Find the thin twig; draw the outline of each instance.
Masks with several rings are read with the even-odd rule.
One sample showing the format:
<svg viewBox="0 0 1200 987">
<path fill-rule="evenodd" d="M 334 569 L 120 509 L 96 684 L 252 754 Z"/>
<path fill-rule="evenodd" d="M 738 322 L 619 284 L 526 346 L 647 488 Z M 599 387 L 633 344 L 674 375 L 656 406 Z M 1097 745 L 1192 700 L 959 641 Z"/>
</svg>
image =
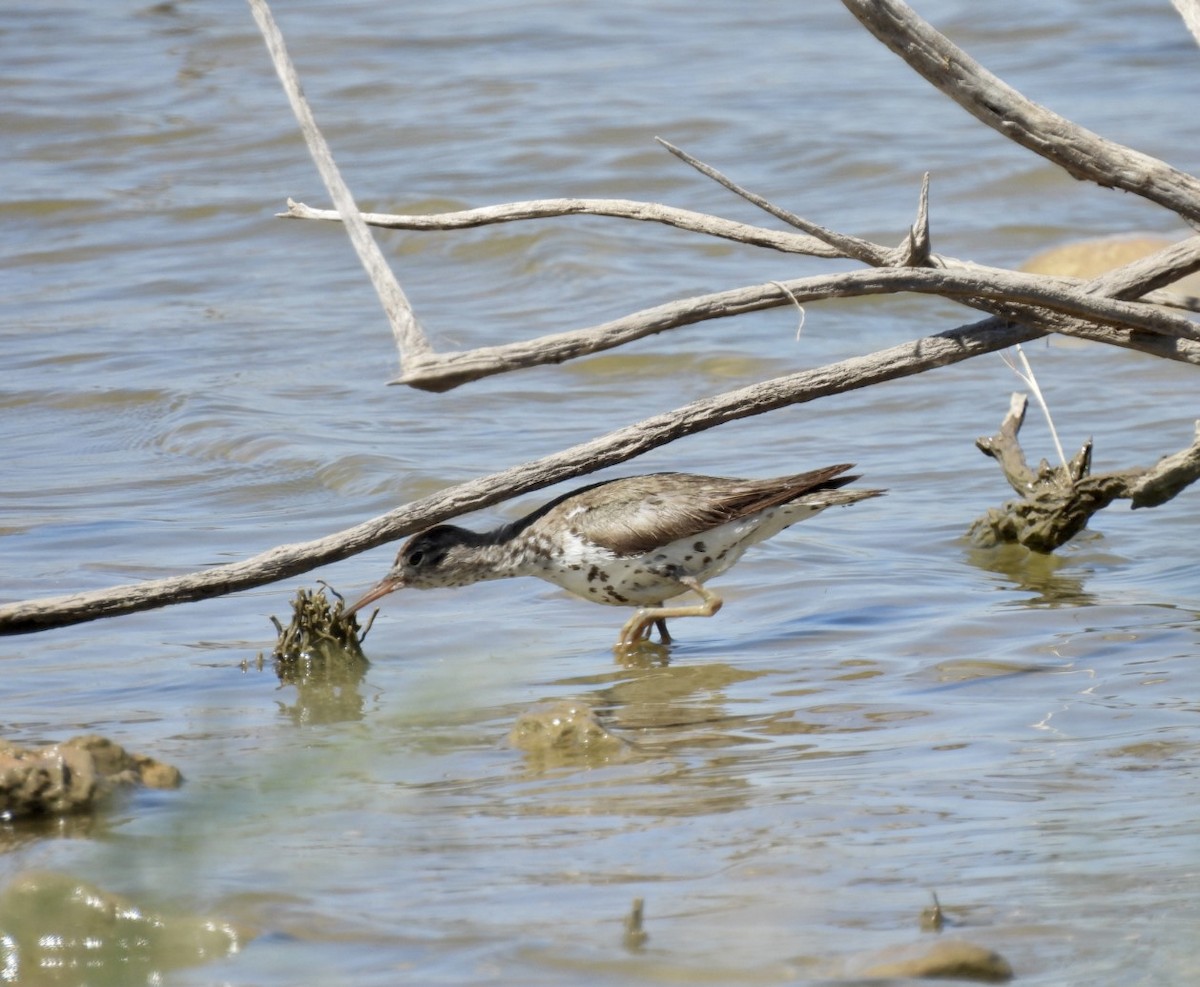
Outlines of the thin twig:
<svg viewBox="0 0 1200 987">
<path fill-rule="evenodd" d="M 1047 402 L 1037 380 L 1031 364 L 1022 347 L 1019 343 L 1014 348 L 1020 362 L 1020 369 L 1006 353 L 1000 353 L 1001 357 L 1012 372 L 1022 380 L 1032 391 L 1043 413 L 1065 474 L 1068 468 L 1067 460 Z"/>
<path fill-rule="evenodd" d="M 873 266 L 881 266 L 889 262 L 886 253 L 881 253 L 879 246 L 863 239 L 827 229 L 781 207 L 739 185 L 720 172 L 660 137 L 654 139 L 675 156 L 709 178 L 772 215 L 839 250 L 843 255 Z"/>
<path fill-rule="evenodd" d="M 776 281 L 770 283 L 776 286 L 789 297 L 797 310 L 799 315 L 799 319 L 796 331 L 795 338 L 798 342 L 802 333 L 806 317 L 806 311 L 794 293 L 786 284 Z"/>
<path fill-rule="evenodd" d="M 842 252 L 813 237 L 798 233 L 756 226 L 662 204 L 622 199 L 583 198 L 556 198 L 513 202 L 443 213 L 417 214 L 363 213 L 362 218 L 369 225 L 381 228 L 418 231 L 451 231 L 519 221 L 589 215 L 655 223 L 753 246 L 825 258 L 841 258 Z M 330 221 L 340 221 L 340 215 L 334 210 L 315 208 L 288 198 L 287 211 L 276 215 L 282 218 Z"/>
<path fill-rule="evenodd" d="M 263 35 L 274 65 L 314 161 L 337 209 L 356 252 L 378 295 L 390 324 L 402 359 L 415 358 L 432 349 L 400 285 L 363 220 L 351 193 L 342 177 L 326 141 L 318 128 L 311 109 L 302 91 L 299 79 L 280 32 L 265 0 L 248 0 L 253 16 Z"/>
</svg>

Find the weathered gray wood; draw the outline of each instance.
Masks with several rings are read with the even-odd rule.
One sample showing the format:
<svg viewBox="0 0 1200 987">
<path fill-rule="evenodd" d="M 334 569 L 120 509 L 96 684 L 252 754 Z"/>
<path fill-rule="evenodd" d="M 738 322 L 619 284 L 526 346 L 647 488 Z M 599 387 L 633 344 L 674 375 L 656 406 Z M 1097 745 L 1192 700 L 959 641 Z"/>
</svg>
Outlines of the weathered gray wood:
<svg viewBox="0 0 1200 987">
<path fill-rule="evenodd" d="M 888 266 L 894 262 L 894 252 L 861 238 L 826 228 L 777 205 L 739 185 L 720 172 L 662 138 L 656 138 L 657 142 L 678 158 L 709 178 L 777 218 L 828 245 L 837 251 L 839 256 L 860 261 L 871 266 Z"/>
<path fill-rule="evenodd" d="M 380 299 L 401 353 L 417 358 L 432 349 L 400 285 L 363 220 L 351 192 L 342 177 L 327 143 L 316 124 L 311 108 L 303 94 L 295 68 L 286 49 L 285 43 L 265 0 L 248 0 L 252 14 L 263 36 L 273 63 L 318 170 L 345 226 L 352 244 Z"/>
<path fill-rule="evenodd" d="M 664 304 L 595 326 L 490 347 L 432 354 L 395 381 L 434 391 L 444 391 L 482 377 L 540 365 L 553 364 L 612 348 L 683 325 L 806 301 L 908 291 L 941 295 L 1042 329 L 1077 336 L 1195 364 L 1200 354 L 1198 328 L 1189 320 L 1141 303 L 1103 301 L 1111 296 L 1094 281 L 1086 284 L 959 263 L 956 267 L 922 268 L 875 268 L 746 287 Z M 1200 240 L 1198 236 L 1120 270 L 1138 273 L 1132 284 L 1157 285 L 1200 269 Z M 1137 287 L 1113 290 L 1124 297 L 1137 296 Z"/>
<path fill-rule="evenodd" d="M 996 435 L 976 439 L 980 450 L 997 461 L 1008 483 L 1021 496 L 973 521 L 968 533 L 972 540 L 984 547 L 1015 543 L 1041 553 L 1051 553 L 1084 529 L 1094 514 L 1118 499 L 1129 499 L 1133 508 L 1157 506 L 1168 501 L 1200 477 L 1200 422 L 1192 446 L 1161 460 L 1155 466 L 1091 474 L 1092 444 L 1090 439 L 1067 465 L 1051 466 L 1043 459 L 1035 471 L 1029 467 L 1018 439 L 1025 412 L 1025 395 L 1014 394 L 1007 413 Z"/>
<path fill-rule="evenodd" d="M 754 226 L 664 205 L 626 200 L 572 198 L 523 201 L 444 213 L 418 214 L 362 213 L 366 224 L 382 228 L 419 231 L 451 231 L 524 220 L 558 218 L 582 214 L 656 223 L 757 247 L 824 258 L 843 258 L 842 252 L 810 236 Z M 978 265 L 929 253 L 927 203 L 924 198 L 915 229 L 924 233 L 925 241 L 901 266 L 974 267 Z M 1153 290 L 1139 295 L 1140 300 L 1158 305 L 1190 311 L 1200 311 L 1200 299 L 1172 291 Z M 288 199 L 288 211 L 276 215 L 282 218 L 340 221 L 338 211 L 313 207 Z M 1054 280 L 1073 285 L 1086 284 L 1083 279 L 1055 275 Z M 911 231 L 904 244 L 901 256 L 907 251 Z M 922 195 L 928 195 L 927 184 Z"/>
<path fill-rule="evenodd" d="M 869 31 L 924 78 L 982 122 L 1013 141 L 1063 168 L 1071 177 L 1130 192 L 1170 209 L 1194 224 L 1200 222 L 1200 180 L 1160 160 L 1100 136 L 1030 100 L 995 76 L 937 31 L 900 0 L 843 0 L 843 4 Z"/>
<path fill-rule="evenodd" d="M 753 246 L 825 258 L 843 257 L 840 251 L 811 236 L 750 225 L 662 204 L 620 199 L 586 198 L 556 198 L 523 201 L 436 214 L 409 214 L 363 213 L 362 218 L 367 224 L 381 228 L 417 231 L 451 231 L 525 220 L 558 218 L 577 215 L 588 215 L 655 223 Z M 315 208 L 288 198 L 286 212 L 276 214 L 282 218 L 342 221 L 337 210 Z"/>
</svg>

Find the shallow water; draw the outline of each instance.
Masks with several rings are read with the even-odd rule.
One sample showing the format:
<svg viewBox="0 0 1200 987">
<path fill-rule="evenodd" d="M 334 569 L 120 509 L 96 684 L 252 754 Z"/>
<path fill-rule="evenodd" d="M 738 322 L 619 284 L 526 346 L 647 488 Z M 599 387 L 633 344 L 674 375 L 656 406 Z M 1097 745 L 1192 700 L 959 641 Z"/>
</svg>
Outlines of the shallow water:
<svg viewBox="0 0 1200 987">
<path fill-rule="evenodd" d="M 269 588 L 0 643 L 3 737 L 34 744 L 93 730 L 179 766 L 189 781 L 180 792 L 135 794 L 89 825 L 5 830 L 0 880 L 39 868 L 71 874 L 150 909 L 214 915 L 247 931 L 238 954 L 171 972 L 173 983 L 782 983 L 854 976 L 865 953 L 924 940 L 916 918 L 936 891 L 955 934 L 1002 952 L 1024 983 L 1187 983 L 1197 978 L 1197 613 L 1200 603 L 1193 491 L 1152 512 L 1112 507 L 1056 559 L 974 549 L 961 537 L 971 519 L 1009 492 L 972 440 L 995 430 L 1019 382 L 996 356 L 688 437 L 607 475 L 662 468 L 764 476 L 850 460 L 890 496 L 815 519 L 753 552 L 719 582 L 728 604 L 714 620 L 679 622 L 669 663 L 621 664 L 610 652 L 622 612 L 583 605 L 538 582 L 511 581 L 389 599 L 368 640 L 369 670 L 342 683 L 290 685 L 254 663 L 295 590 L 321 577 L 352 593 L 383 574 L 389 548 Z M 247 10 L 238 6 L 105 4 L 3 11 L 0 321 L 7 367 L 1 386 L 0 598 L 18 600 L 185 572 L 339 530 L 445 485 L 539 456 L 704 395 L 947 328 L 974 315 L 928 298 L 809 305 L 799 342 L 793 309 L 689 328 L 572 365 L 534 370 L 435 395 L 384 386 L 397 369 L 389 329 L 338 226 L 274 219 L 287 198 L 327 204 Z M 932 171 L 935 249 L 1002 265 L 1064 240 L 1136 230 L 1183 235 L 1173 218 L 1131 196 L 1077 184 L 978 125 L 873 42 L 838 5 L 530 4 L 510 8 L 459 0 L 449 5 L 293 4 L 276 12 L 318 117 L 362 206 L 372 209 L 454 208 L 557 195 L 640 197 L 757 222 L 757 214 L 657 149 L 658 133 L 814 221 L 895 243 L 911 221 L 922 171 Z M 437 345 L 465 348 L 591 324 L 681 296 L 826 269 L 822 263 L 583 217 L 449 234 L 383 233 L 379 238 Z M 1196 172 L 1197 53 L 1167 4 L 1105 2 L 988 6 L 941 0 L 918 8 L 1003 78 L 1089 127 Z M 1027 348 L 1069 449 L 1094 436 L 1097 470 L 1149 463 L 1191 440 L 1195 371 L 1123 352 L 1041 343 Z M 524 752 L 508 735 L 524 714 L 564 700 L 591 709 L 618 744 L 557 759 Z M 635 897 L 646 899 L 646 947 L 622 947 L 622 921 Z M 1054 455 L 1041 419 L 1032 411 L 1023 436 L 1031 455 Z M 489 524 L 542 502 L 537 494 L 471 520 Z M 112 965 L 57 982 L 129 982 Z"/>
</svg>

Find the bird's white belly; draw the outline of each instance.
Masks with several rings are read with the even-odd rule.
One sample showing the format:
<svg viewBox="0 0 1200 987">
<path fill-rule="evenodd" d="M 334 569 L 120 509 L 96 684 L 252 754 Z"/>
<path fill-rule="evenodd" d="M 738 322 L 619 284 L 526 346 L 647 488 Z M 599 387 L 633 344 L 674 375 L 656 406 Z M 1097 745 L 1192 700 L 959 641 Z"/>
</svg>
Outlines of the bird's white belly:
<svg viewBox="0 0 1200 987">
<path fill-rule="evenodd" d="M 556 584 L 574 595 L 595 602 L 619 606 L 634 606 L 655 605 L 687 591 L 686 587 L 654 568 L 653 555 L 633 559 L 612 557 L 601 562 L 596 561 L 559 568 L 549 568 L 538 573 L 540 577 Z"/>
<path fill-rule="evenodd" d="M 719 575 L 739 560 L 747 547 L 818 511 L 811 508 L 798 510 L 792 505 L 783 505 L 760 514 L 740 519 L 664 546 L 641 556 L 619 557 L 611 553 L 599 555 L 595 547 L 568 533 L 561 546 L 563 552 L 555 566 L 548 565 L 530 573 L 556 584 L 576 596 L 596 602 L 620 606 L 656 605 L 689 590 L 677 580 L 679 576 L 689 576 L 701 582 Z"/>
</svg>

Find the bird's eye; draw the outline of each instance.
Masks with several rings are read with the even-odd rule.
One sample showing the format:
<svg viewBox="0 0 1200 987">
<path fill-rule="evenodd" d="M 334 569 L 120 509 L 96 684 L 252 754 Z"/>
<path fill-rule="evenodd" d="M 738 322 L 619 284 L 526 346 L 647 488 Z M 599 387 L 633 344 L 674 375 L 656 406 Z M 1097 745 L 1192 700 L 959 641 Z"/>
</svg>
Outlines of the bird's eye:
<svg viewBox="0 0 1200 987">
<path fill-rule="evenodd" d="M 414 567 L 419 567 L 424 559 L 424 551 L 418 550 L 410 554 L 407 559 L 407 564 Z"/>
</svg>

